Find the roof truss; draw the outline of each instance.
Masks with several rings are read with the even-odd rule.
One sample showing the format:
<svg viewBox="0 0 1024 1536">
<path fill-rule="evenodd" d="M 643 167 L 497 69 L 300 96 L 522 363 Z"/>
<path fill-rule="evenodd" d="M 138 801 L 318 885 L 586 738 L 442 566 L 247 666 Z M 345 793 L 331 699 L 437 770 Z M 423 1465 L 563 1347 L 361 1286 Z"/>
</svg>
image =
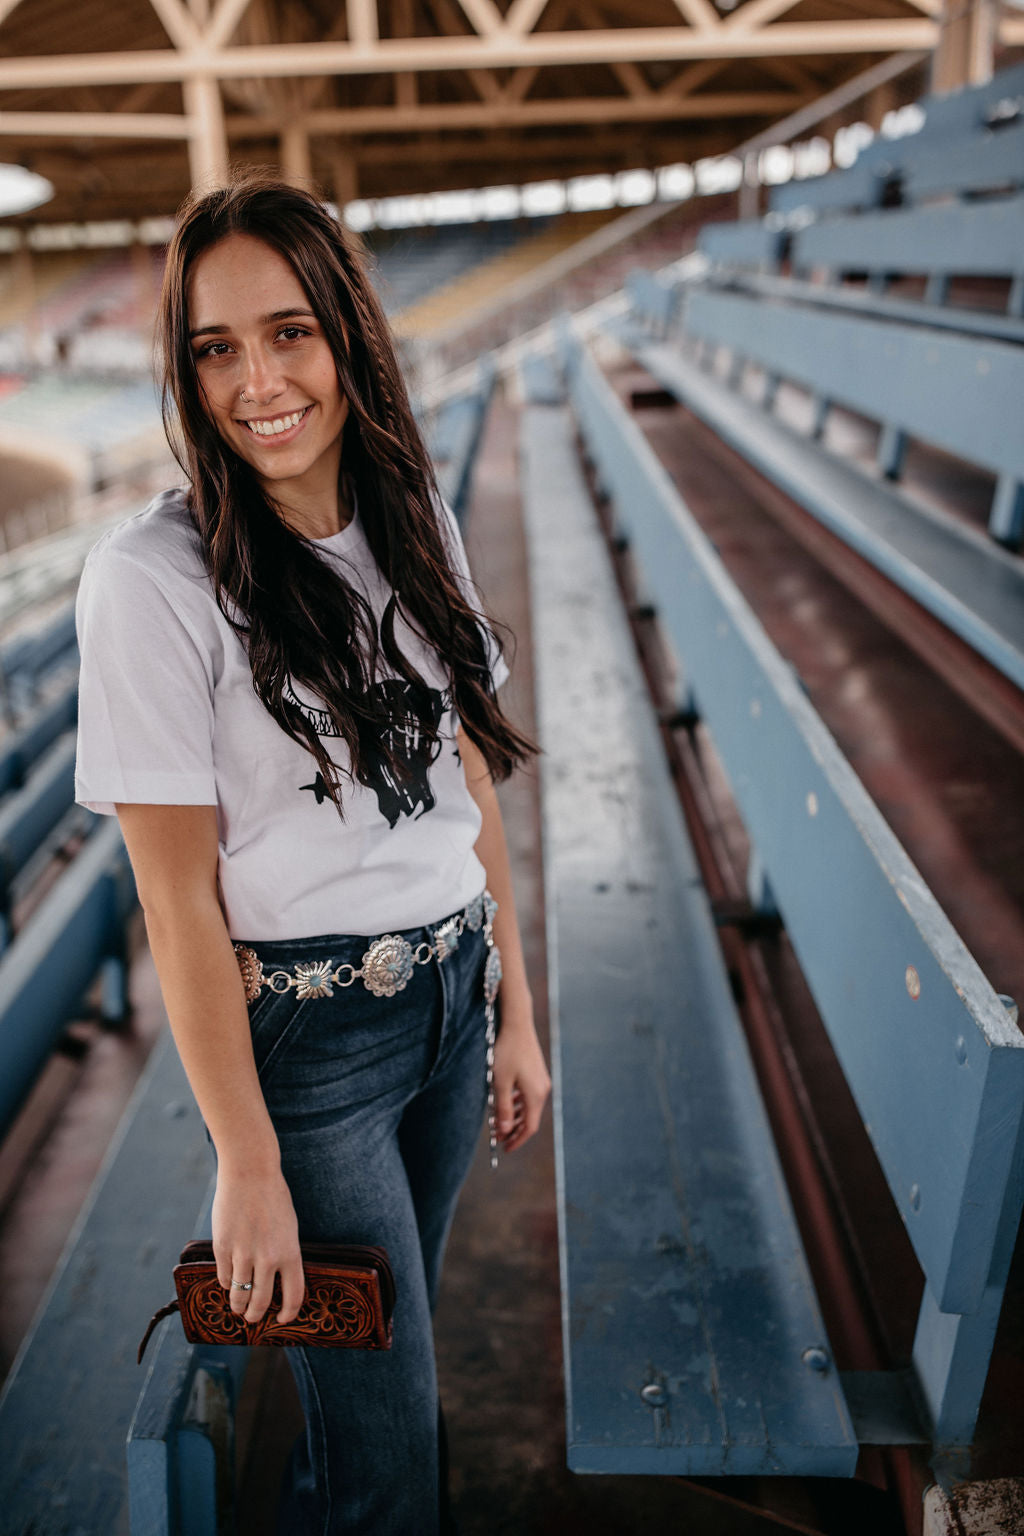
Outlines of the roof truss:
<svg viewBox="0 0 1024 1536">
<path fill-rule="evenodd" d="M 503 14 L 496 0 L 350 0 L 333 8 L 336 23 L 325 37 L 311 0 L 145 0 L 166 34 L 168 46 L 57 54 L 31 47 L 36 0 L 0 0 L 0 138 L 25 148 L 55 141 L 187 143 L 194 179 L 224 172 L 231 142 L 287 140 L 292 166 L 308 161 L 308 140 L 338 140 L 323 153 L 358 155 L 361 136 L 403 141 L 417 132 L 440 134 L 570 132 L 585 125 L 686 125 L 697 156 L 703 137 L 717 142 L 730 117 L 748 134 L 752 119 L 773 122 L 806 107 L 826 89 L 880 57 L 930 55 L 939 40 L 941 0 L 864 0 L 857 16 L 838 19 L 830 0 L 744 0 L 733 10 L 714 0 L 511 0 Z M 999 24 L 1002 42 L 1024 44 L 1024 21 L 1004 16 Z M 104 90 L 121 90 L 119 104 L 103 112 Z M 110 0 L 68 0 L 85 10 Z M 428 84 L 447 75 L 454 78 L 443 90 Z M 570 71 L 582 65 L 583 90 Z M 722 86 L 707 81 L 725 69 Z M 799 20 L 787 16 L 799 2 Z"/>
</svg>

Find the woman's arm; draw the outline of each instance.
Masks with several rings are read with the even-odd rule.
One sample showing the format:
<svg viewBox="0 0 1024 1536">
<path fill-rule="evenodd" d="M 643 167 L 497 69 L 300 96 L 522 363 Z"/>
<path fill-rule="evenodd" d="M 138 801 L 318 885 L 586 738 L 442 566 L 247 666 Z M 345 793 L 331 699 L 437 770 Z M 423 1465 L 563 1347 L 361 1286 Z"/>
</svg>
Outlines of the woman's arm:
<svg viewBox="0 0 1024 1536">
<path fill-rule="evenodd" d="M 486 871 L 488 888 L 499 905 L 493 928 L 495 941 L 501 953 L 503 973 L 500 991 L 500 1028 L 495 1048 L 494 1071 L 495 1111 L 498 1137 L 507 1151 L 514 1151 L 536 1132 L 552 1085 L 536 1033 L 515 907 L 507 848 L 497 795 L 484 757 L 460 727 L 457 739 L 469 790 L 482 814 L 482 827 L 474 848 Z"/>
<path fill-rule="evenodd" d="M 231 1308 L 253 1323 L 262 1317 L 270 1302 L 275 1272 L 281 1274 L 282 1298 L 279 1321 L 291 1321 L 301 1306 L 304 1289 L 296 1216 L 280 1166 L 279 1148 L 257 1077 L 242 979 L 217 894 L 218 833 L 214 807 L 120 804 L 116 807 L 133 868 L 169 1021 L 188 1078 L 217 1153 L 218 1171 L 213 1213 L 213 1241 L 219 1282 L 228 1289 L 231 1278 L 253 1282 L 252 1292 L 230 1289 Z"/>
</svg>

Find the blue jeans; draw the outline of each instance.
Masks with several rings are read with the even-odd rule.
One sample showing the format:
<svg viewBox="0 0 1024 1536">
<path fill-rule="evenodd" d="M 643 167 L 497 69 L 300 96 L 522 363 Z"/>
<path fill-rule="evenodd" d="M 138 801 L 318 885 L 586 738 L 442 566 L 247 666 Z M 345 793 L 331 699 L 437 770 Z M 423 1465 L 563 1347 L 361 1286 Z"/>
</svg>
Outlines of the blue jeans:
<svg viewBox="0 0 1024 1536">
<path fill-rule="evenodd" d="M 293 1451 L 283 1491 L 279 1531 L 288 1536 L 429 1536 L 449 1529 L 432 1327 L 444 1249 L 457 1198 L 478 1141 L 486 1105 L 486 1054 L 483 968 L 487 952 L 483 932 L 466 930 L 453 954 L 415 967 L 407 987 L 391 998 L 375 996 L 359 982 L 328 996 L 297 1001 L 294 989 L 278 995 L 266 989 L 249 1008 L 252 1039 L 262 1090 L 279 1140 L 284 1174 L 292 1195 L 302 1241 L 384 1244 L 397 1279 L 393 1345 L 387 1352 L 323 1348 L 288 1348 L 287 1353 L 305 1412 L 306 1432 Z M 302 960 L 358 965 L 370 940 L 352 935 L 251 943 L 268 974 Z M 405 931 L 412 948 L 431 939 L 431 929 Z"/>
</svg>

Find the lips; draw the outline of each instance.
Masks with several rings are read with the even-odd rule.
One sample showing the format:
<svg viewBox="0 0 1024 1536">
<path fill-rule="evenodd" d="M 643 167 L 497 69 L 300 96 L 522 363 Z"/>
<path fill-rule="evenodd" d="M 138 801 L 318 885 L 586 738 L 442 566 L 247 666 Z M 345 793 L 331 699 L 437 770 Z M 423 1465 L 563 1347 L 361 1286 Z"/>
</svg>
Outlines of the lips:
<svg viewBox="0 0 1024 1536">
<path fill-rule="evenodd" d="M 240 420 L 240 423 L 250 435 L 262 442 L 272 442 L 289 441 L 298 430 L 313 407 L 309 405 L 298 410 L 273 417 Z"/>
</svg>

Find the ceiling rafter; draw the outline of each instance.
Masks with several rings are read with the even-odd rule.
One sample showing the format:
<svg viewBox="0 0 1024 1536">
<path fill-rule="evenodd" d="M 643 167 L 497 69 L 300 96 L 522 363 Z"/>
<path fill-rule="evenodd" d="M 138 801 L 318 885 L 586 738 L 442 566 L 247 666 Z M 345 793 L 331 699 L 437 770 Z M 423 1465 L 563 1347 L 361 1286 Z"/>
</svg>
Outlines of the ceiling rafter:
<svg viewBox="0 0 1024 1536">
<path fill-rule="evenodd" d="M 706 94 L 669 103 L 653 94 L 644 99 L 583 97 L 505 105 L 496 118 L 492 104 L 481 102 L 314 109 L 297 118 L 286 111 L 232 114 L 225 121 L 227 136 L 234 141 L 257 139 L 297 128 L 314 137 L 372 133 L 391 136 L 425 131 L 460 132 L 487 126 L 504 128 L 613 123 L 638 125 L 684 119 L 774 116 L 805 106 L 806 95 L 779 91 L 733 91 Z M 98 138 L 148 140 L 186 140 L 195 128 L 191 116 L 160 113 L 128 114 L 81 112 L 0 112 L 0 138 Z"/>
<path fill-rule="evenodd" d="M 350 40 L 355 44 L 372 48 L 379 40 L 379 22 L 377 0 L 346 0 L 346 10 Z"/>
<path fill-rule="evenodd" d="M 118 113 L 139 113 L 144 112 L 159 91 L 161 85 L 151 82 L 138 85 L 128 90 L 118 103 L 115 109 Z"/>
<path fill-rule="evenodd" d="M 222 48 L 233 34 L 249 6 L 251 0 L 219 0 L 204 34 L 204 41 L 207 48 L 214 50 Z"/>
<path fill-rule="evenodd" d="M 419 94 L 417 76 L 410 72 L 402 72 L 394 75 L 394 94 L 396 106 L 402 108 L 415 107 L 419 100 Z"/>
<path fill-rule="evenodd" d="M 333 83 L 334 77 L 327 75 L 321 75 L 301 82 L 300 93 L 305 106 L 310 107 L 317 105 L 328 92 Z M 348 23 L 347 8 L 339 6 L 334 20 L 323 41 L 333 41 L 341 39 L 345 36 Z M 409 102 L 416 102 L 416 78 L 413 73 L 396 75 L 398 94 Z"/>
<path fill-rule="evenodd" d="M 193 17 L 179 0 L 150 0 L 150 4 L 175 47 L 184 50 L 193 49 L 201 45 L 201 33 Z"/>
<path fill-rule="evenodd" d="M 699 29 L 713 30 L 721 25 L 721 19 L 709 0 L 674 0 L 675 5 L 685 20 L 692 26 Z"/>
<path fill-rule="evenodd" d="M 641 99 L 652 94 L 652 89 L 642 71 L 636 64 L 626 61 L 616 61 L 610 66 L 623 88 L 629 96 L 635 99 Z"/>
<path fill-rule="evenodd" d="M 112 112 L 82 110 L 71 112 L 42 112 L 0 111 L 0 137 L 53 137 L 74 139 L 95 138 L 146 140 L 185 140 L 191 133 L 191 118 L 180 114 Z"/>
<path fill-rule="evenodd" d="M 733 32 L 753 30 L 772 21 L 778 16 L 791 9 L 799 0 L 747 0 L 722 22 L 723 29 Z"/>
<path fill-rule="evenodd" d="M 935 23 L 924 17 L 830 22 L 779 23 L 748 31 L 720 27 L 710 34 L 687 26 L 532 34 L 527 38 L 438 37 L 382 40 L 374 49 L 357 48 L 350 42 L 233 46 L 219 51 L 131 50 L 125 52 L 0 58 L 0 89 L 48 88 L 88 84 L 132 84 L 147 81 L 179 81 L 197 77 L 278 79 L 306 75 L 359 75 L 407 70 L 427 72 L 486 67 L 664 61 L 858 53 L 889 53 L 933 48 L 939 32 Z M 780 4 L 783 0 L 750 0 L 750 4 Z"/>
<path fill-rule="evenodd" d="M 513 0 L 506 15 L 504 25 L 508 31 L 522 35 L 533 30 L 544 11 L 549 0 Z"/>
<path fill-rule="evenodd" d="M 679 97 L 687 95 L 724 67 L 728 61 L 724 59 L 702 60 L 687 66 L 665 82 L 659 88 L 657 94 L 666 97 Z"/>
<path fill-rule="evenodd" d="M 496 121 L 501 128 L 615 122 L 634 124 L 655 123 L 684 118 L 743 116 L 771 116 L 796 110 L 807 103 L 805 94 L 771 90 L 710 93 L 670 103 L 653 96 L 639 100 L 622 97 L 586 97 L 529 101 L 501 112 Z M 496 126 L 495 112 L 489 104 L 480 102 L 424 104 L 408 111 L 393 106 L 312 110 L 304 119 L 305 129 L 313 136 L 368 133 L 398 134 L 437 130 L 450 132 Z M 227 118 L 228 137 L 243 140 L 277 132 L 280 125 L 261 116 L 236 116 Z"/>
<path fill-rule="evenodd" d="M 478 36 L 483 38 L 495 36 L 504 30 L 504 19 L 492 0 L 458 0 L 458 4 Z"/>
<path fill-rule="evenodd" d="M 812 93 L 819 92 L 822 88 L 820 83 L 804 65 L 792 59 L 776 58 L 764 58 L 760 62 L 765 69 L 787 83 Z"/>
<path fill-rule="evenodd" d="M 494 103 L 502 103 L 505 99 L 505 94 L 500 83 L 492 70 L 475 68 L 465 71 L 482 101 Z"/>
<path fill-rule="evenodd" d="M 525 99 L 537 77 L 539 70 L 539 66 L 520 66 L 514 70 L 505 85 L 504 94 L 505 100 L 509 102 L 518 102 Z"/>
</svg>

